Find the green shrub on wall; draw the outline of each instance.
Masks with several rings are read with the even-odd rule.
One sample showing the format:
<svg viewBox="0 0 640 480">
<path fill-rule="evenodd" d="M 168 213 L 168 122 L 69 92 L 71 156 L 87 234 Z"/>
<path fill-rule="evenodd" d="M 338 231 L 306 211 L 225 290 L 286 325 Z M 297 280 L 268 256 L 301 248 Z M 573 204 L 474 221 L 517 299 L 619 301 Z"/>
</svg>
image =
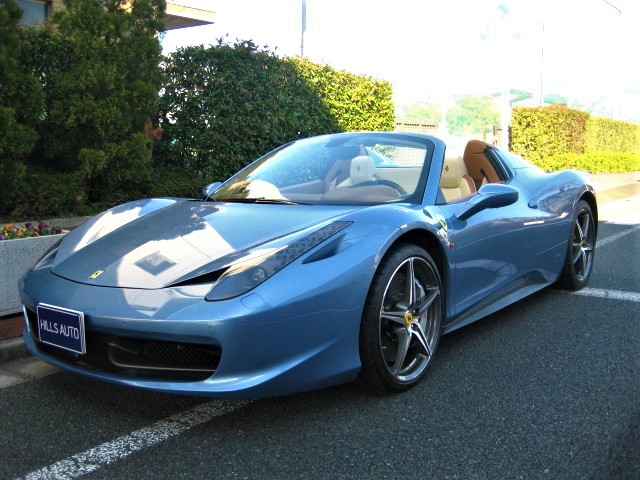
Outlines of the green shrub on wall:
<svg viewBox="0 0 640 480">
<path fill-rule="evenodd" d="M 203 175 L 212 180 L 223 180 L 255 158 L 280 145 L 297 138 L 345 130 L 378 129 L 391 129 L 395 123 L 390 84 L 315 65 L 305 60 L 280 58 L 248 41 L 229 45 L 220 40 L 217 45 L 207 48 L 202 46 L 179 49 L 166 58 L 164 67 L 167 79 L 161 98 L 160 125 L 164 131 L 162 139 L 154 145 L 154 159 L 156 163 Z"/>
<path fill-rule="evenodd" d="M 562 106 L 553 106 L 544 107 L 515 107 L 512 112 L 510 136 L 510 150 L 536 163 L 547 157 L 567 153 L 583 153 L 585 149 L 585 132 L 589 114 Z"/>
<path fill-rule="evenodd" d="M 585 143 L 585 152 L 592 152 L 608 151 L 612 152 L 625 152 L 640 153 L 640 125 L 628 122 L 618 121 L 600 117 L 590 117 L 587 123 Z"/>
<path fill-rule="evenodd" d="M 584 170 L 590 173 L 616 173 L 636 171 L 640 170 L 640 153 L 616 152 L 591 152 L 582 154 L 568 153 L 558 155 L 545 158 L 537 162 L 537 165 L 546 170 L 551 171 L 556 171 L 566 169 Z"/>
</svg>

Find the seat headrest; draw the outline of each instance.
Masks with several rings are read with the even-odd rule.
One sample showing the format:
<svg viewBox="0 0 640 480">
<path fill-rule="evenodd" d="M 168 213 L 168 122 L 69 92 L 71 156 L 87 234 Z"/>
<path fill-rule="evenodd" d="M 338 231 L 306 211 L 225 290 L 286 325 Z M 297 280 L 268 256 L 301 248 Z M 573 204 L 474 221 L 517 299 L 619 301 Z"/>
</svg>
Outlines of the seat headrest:
<svg viewBox="0 0 640 480">
<path fill-rule="evenodd" d="M 446 157 L 444 161 L 442 173 L 440 181 L 440 188 L 455 188 L 459 187 L 463 177 L 467 175 L 467 171 L 462 157 Z"/>
<path fill-rule="evenodd" d="M 367 155 L 355 156 L 351 161 L 350 172 L 350 181 L 351 185 L 371 180 L 375 174 L 375 165 L 373 159 Z"/>
<path fill-rule="evenodd" d="M 469 151 L 471 153 L 476 154 L 480 154 L 484 152 L 488 146 L 489 145 L 485 142 L 480 140 L 469 140 L 465 148 L 465 150 Z"/>
</svg>

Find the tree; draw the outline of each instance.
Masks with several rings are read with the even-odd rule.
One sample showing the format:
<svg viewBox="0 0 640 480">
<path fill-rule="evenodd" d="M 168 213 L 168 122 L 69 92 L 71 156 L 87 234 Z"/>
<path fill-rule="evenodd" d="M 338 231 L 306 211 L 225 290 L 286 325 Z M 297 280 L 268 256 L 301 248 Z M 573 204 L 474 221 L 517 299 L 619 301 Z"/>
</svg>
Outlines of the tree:
<svg viewBox="0 0 640 480">
<path fill-rule="evenodd" d="M 22 11 L 14 0 L 0 0 L 0 186 L 0 215 L 5 215 L 14 208 L 19 197 L 26 187 L 25 178 L 26 169 L 24 160 L 31 152 L 35 144 L 37 136 L 34 128 L 38 121 L 42 106 L 43 96 L 42 88 L 36 78 L 23 68 L 19 60 L 20 42 L 18 32 L 18 23 L 22 15 Z"/>
<path fill-rule="evenodd" d="M 403 106 L 398 116 L 401 121 L 417 122 L 436 121 L 440 121 L 442 116 L 440 108 L 436 103 L 414 103 L 413 104 L 403 105 Z"/>
<path fill-rule="evenodd" d="M 79 171 L 85 179 L 90 200 L 95 201 L 145 177 L 151 165 L 149 125 L 156 114 L 158 106 L 158 94 L 162 81 L 162 73 L 160 68 L 161 52 L 158 34 L 163 28 L 163 19 L 166 6 L 164 0 L 64 0 L 66 9 L 54 15 L 55 29 L 43 29 L 33 35 L 32 57 L 37 59 L 39 53 L 50 65 L 39 65 L 40 79 L 47 84 L 46 120 L 41 128 L 36 160 L 48 167 L 63 171 Z"/>
<path fill-rule="evenodd" d="M 480 134 L 489 128 L 499 123 L 500 116 L 492 96 L 481 96 L 463 95 L 455 98 L 455 105 L 448 110 L 446 116 L 447 126 L 451 134 L 459 136 L 463 135 Z"/>
</svg>

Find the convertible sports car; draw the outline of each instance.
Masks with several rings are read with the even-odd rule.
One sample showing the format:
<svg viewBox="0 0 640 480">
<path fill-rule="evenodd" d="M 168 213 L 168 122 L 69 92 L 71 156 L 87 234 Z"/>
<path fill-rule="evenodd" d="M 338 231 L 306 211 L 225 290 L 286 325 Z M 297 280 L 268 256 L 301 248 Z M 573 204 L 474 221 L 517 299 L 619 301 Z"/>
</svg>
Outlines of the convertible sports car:
<svg viewBox="0 0 640 480">
<path fill-rule="evenodd" d="M 462 156 L 447 156 L 445 143 L 436 137 L 403 133 L 345 133 L 298 140 L 272 151 L 221 184 L 206 186 L 203 199 L 158 198 L 131 202 L 106 211 L 69 233 L 58 247 L 47 253 L 19 283 L 26 324 L 23 340 L 34 355 L 61 368 L 106 381 L 160 391 L 234 398 L 251 398 L 288 394 L 360 379 L 378 390 L 405 390 L 421 380 L 436 351 L 440 335 L 462 327 L 551 284 L 578 290 L 588 282 L 593 263 L 597 221 L 595 192 L 584 175 L 573 170 L 548 174 L 519 157 L 477 140 L 469 141 Z"/>
</svg>

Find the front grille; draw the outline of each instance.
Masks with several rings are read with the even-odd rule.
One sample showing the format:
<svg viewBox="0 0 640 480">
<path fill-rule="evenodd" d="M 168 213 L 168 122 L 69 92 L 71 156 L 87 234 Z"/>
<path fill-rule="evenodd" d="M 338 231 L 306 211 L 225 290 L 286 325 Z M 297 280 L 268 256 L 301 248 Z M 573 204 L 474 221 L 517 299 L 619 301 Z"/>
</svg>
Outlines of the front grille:
<svg viewBox="0 0 640 480">
<path fill-rule="evenodd" d="M 37 315 L 32 310 L 26 309 L 33 339 L 40 350 L 66 363 L 75 364 L 91 369 L 115 374 L 127 378 L 180 381 L 202 381 L 212 376 L 220 362 L 221 349 L 211 345 L 151 340 L 105 334 L 86 328 L 86 355 L 79 355 L 39 342 L 37 334 Z"/>
</svg>

